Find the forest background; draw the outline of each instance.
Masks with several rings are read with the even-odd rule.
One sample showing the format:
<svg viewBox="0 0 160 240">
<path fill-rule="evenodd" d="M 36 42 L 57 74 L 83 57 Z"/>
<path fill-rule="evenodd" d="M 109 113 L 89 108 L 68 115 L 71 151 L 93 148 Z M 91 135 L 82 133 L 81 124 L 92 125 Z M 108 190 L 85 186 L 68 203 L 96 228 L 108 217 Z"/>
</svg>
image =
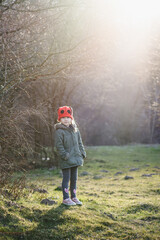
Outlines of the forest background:
<svg viewBox="0 0 160 240">
<path fill-rule="evenodd" d="M 0 43 L 1 47 L 0 64 L 0 144 L 1 168 L 7 170 L 14 167 L 17 161 L 23 166 L 28 167 L 45 164 L 56 165 L 54 146 L 54 125 L 57 120 L 57 107 L 64 105 L 73 106 L 75 119 L 80 129 L 84 143 L 89 146 L 108 145 L 121 145 L 138 143 L 147 144 L 160 143 L 160 28 L 159 9 L 156 5 L 157 1 L 128 1 L 124 0 L 120 1 L 70 0 L 33 0 L 1 0 L 0 5 Z"/>
</svg>

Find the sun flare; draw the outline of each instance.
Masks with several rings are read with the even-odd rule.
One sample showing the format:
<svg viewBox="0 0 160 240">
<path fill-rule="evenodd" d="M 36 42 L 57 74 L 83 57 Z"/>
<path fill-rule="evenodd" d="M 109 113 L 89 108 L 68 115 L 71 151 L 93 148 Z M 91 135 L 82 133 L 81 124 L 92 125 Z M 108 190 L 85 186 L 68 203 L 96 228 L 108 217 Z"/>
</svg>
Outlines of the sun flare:
<svg viewBox="0 0 160 240">
<path fill-rule="evenodd" d="M 123 0 L 119 1 L 113 0 L 113 6 L 115 7 L 116 11 L 116 12 L 119 16 L 124 17 L 125 20 L 132 21 L 138 24 L 143 22 L 146 23 L 147 21 L 151 21 L 159 17 L 160 9 L 160 1 L 156 0 Z"/>
<path fill-rule="evenodd" d="M 115 43 L 115 47 L 117 50 L 116 55 L 116 59 L 120 58 L 120 63 L 122 58 L 127 59 L 132 57 L 132 60 L 143 55 L 148 51 L 150 40 L 154 33 L 159 31 L 160 23 L 160 0 L 99 0 L 101 1 L 94 0 L 90 0 L 91 5 L 94 10 L 95 17 L 94 26 L 97 36 L 101 39 L 111 39 L 110 41 Z"/>
<path fill-rule="evenodd" d="M 94 7 L 104 20 L 108 17 L 108 9 L 110 10 L 110 14 L 115 17 L 115 21 L 119 22 L 120 24 L 124 24 L 130 26 L 130 25 L 134 26 L 138 28 L 141 27 L 147 27 L 152 24 L 156 21 L 160 21 L 160 1 L 158 0 L 103 0 L 99 1 L 94 1 Z"/>
</svg>

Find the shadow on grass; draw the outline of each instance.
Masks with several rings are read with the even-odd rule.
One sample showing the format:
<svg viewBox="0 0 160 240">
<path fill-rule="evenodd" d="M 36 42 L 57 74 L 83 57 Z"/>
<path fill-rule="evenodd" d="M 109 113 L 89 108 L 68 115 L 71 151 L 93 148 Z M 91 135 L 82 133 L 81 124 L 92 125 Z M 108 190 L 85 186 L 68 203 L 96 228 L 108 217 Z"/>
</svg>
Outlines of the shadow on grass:
<svg viewBox="0 0 160 240">
<path fill-rule="evenodd" d="M 75 239 L 75 236 L 83 232 L 82 227 L 81 229 L 82 222 L 75 218 L 74 214 L 72 212 L 73 208 L 78 207 L 76 206 L 66 206 L 62 204 L 56 208 L 53 208 L 49 210 L 46 214 L 42 215 L 39 217 L 39 221 L 37 227 L 32 230 L 25 233 L 21 239 L 30 240 L 30 239 L 35 240 L 43 240 L 43 239 L 47 240 L 70 239 Z M 65 216 L 65 210 L 70 210 L 70 214 L 67 213 Z"/>
<path fill-rule="evenodd" d="M 160 209 L 159 206 L 155 206 L 152 204 L 140 204 L 131 206 L 127 209 L 127 211 L 128 214 L 132 213 L 130 214 L 136 213 L 141 211 L 145 211 L 149 212 L 158 213 Z"/>
<path fill-rule="evenodd" d="M 4 225 L 10 228 L 0 230 L 0 240 L 39 240 L 49 240 L 68 239 L 72 240 L 79 234 L 85 235 L 85 232 L 90 229 L 83 224 L 83 220 L 76 219 L 75 208 L 79 208 L 79 206 L 66 206 L 62 204 L 49 209 L 48 211 L 44 212 L 39 209 L 34 209 L 24 208 L 20 209 L 20 214 L 23 220 L 21 225 L 19 222 L 20 219 L 15 216 L 11 214 L 5 214 L 5 211 L 1 211 L 0 215 L 0 219 Z M 27 230 L 25 221 L 37 224 L 37 225 L 31 229 L 31 224 L 30 227 L 31 230 Z"/>
</svg>

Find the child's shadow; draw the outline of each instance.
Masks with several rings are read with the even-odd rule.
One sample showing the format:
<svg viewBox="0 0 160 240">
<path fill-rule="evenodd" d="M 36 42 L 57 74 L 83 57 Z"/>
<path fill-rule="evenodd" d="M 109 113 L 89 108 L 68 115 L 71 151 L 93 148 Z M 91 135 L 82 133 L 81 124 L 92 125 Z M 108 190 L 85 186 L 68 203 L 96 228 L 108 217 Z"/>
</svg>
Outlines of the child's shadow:
<svg viewBox="0 0 160 240">
<path fill-rule="evenodd" d="M 62 204 L 57 207 L 58 208 L 53 208 L 49 210 L 46 214 L 40 216 L 38 220 L 38 225 L 32 230 L 27 232 L 24 239 L 31 240 L 29 239 L 36 240 L 42 240 L 71 239 L 75 239 L 75 237 L 77 233 L 77 223 L 79 226 L 79 220 L 74 217 L 74 214 L 72 214 L 72 210 L 77 206 L 66 206 Z M 65 216 L 64 212 L 69 209 L 71 211 L 69 215 L 67 213 Z"/>
</svg>

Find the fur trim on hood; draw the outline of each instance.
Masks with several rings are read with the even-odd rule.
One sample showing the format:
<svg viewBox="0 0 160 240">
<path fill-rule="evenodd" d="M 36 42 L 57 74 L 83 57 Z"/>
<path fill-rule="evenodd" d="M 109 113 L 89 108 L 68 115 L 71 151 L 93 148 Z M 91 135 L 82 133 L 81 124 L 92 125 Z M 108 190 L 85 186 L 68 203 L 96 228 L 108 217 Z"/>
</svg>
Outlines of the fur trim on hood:
<svg viewBox="0 0 160 240">
<path fill-rule="evenodd" d="M 78 130 L 77 125 L 75 124 L 68 125 L 70 126 L 68 127 L 65 125 L 61 123 L 58 123 L 54 125 L 55 130 L 61 129 L 70 131 L 74 131 L 77 132 Z"/>
</svg>

